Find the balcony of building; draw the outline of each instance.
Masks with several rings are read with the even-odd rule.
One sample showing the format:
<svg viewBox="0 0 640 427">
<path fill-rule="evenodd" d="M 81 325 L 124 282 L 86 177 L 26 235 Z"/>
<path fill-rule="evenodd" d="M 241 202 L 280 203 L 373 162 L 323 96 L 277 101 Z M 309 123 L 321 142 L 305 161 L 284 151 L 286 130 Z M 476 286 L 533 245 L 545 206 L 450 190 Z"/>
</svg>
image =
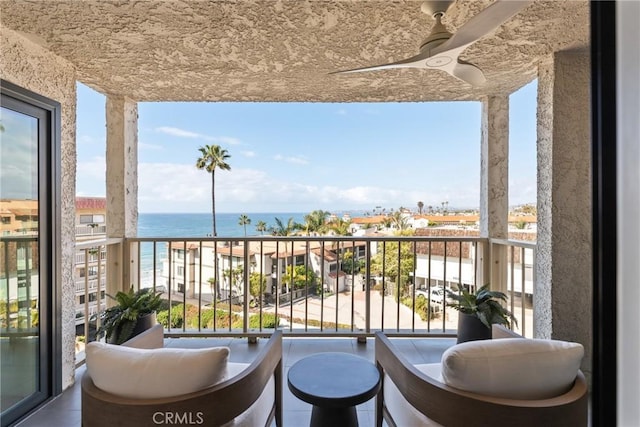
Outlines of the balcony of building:
<svg viewBox="0 0 640 427">
<path fill-rule="evenodd" d="M 75 183 L 75 82 L 81 81 L 106 95 L 107 171 L 106 241 L 95 243 L 106 256 L 106 293 L 149 285 L 165 289 L 169 303 L 193 303 L 199 313 L 219 304 L 239 313 L 239 327 L 197 324 L 166 328 L 166 336 L 221 338 L 269 334 L 268 327 L 251 328 L 249 316 L 278 310 L 291 349 L 302 347 L 312 352 L 319 339 L 339 340 L 359 352 L 358 339 L 367 340 L 376 329 L 407 337 L 430 337 L 427 343 L 448 342 L 455 334 L 454 313 L 443 304 L 441 310 L 427 308 L 426 321 L 415 312 L 420 289 L 430 293 L 430 286 L 474 286 L 488 282 L 509 294 L 509 304 L 526 336 L 575 340 L 587 348 L 583 371 L 591 371 L 591 224 L 589 56 L 589 3 L 533 1 L 499 31 L 470 47 L 467 53 L 489 76 L 483 87 L 473 87 L 445 73 L 420 74 L 404 70 L 328 80 L 331 70 L 360 66 L 366 56 L 379 61 L 408 55 L 406 41 L 426 32 L 415 2 L 220 2 L 189 2 L 190 8 L 178 7 L 179 3 L 158 3 L 145 10 L 132 4 L 57 2 L 54 7 L 41 2 L 3 1 L 0 27 L 3 46 L 2 79 L 59 102 L 59 133 L 55 169 L 55 249 L 51 258 L 56 272 L 51 282 L 59 305 L 54 312 L 57 356 L 55 394 L 65 389 L 76 394 L 76 294 L 90 294 L 92 283 L 87 268 L 84 285 L 74 282 L 74 266 L 91 262 L 92 253 L 76 260 Z M 137 237 L 137 102 L 156 101 L 207 101 L 426 102 L 442 100 L 478 101 L 482 106 L 482 121 L 479 237 L 466 239 L 413 238 L 403 242 L 414 248 L 416 261 L 408 282 L 371 270 L 372 250 L 393 248 L 393 242 L 366 238 L 365 271 L 331 275 L 331 262 L 321 249 L 317 270 L 322 283 L 292 289 L 282 279 L 295 257 L 286 256 L 287 241 L 280 240 L 285 249 L 285 258 L 264 257 L 253 266 L 246 240 L 239 258 L 245 268 L 241 280 L 229 276 L 211 291 L 206 274 L 223 275 L 225 268 L 188 263 L 167 253 L 166 273 L 153 267 L 153 280 L 146 283 L 140 253 L 146 245 L 220 248 L 215 239 L 141 239 Z M 508 240 L 508 95 L 537 77 L 538 81 L 537 191 L 538 207 L 537 241 L 534 247 Z M 459 27 L 491 2 L 458 2 L 447 17 L 451 27 Z M 248 288 L 252 271 L 277 284 L 268 294 L 253 296 Z M 283 38 L 265 57 L 265 48 L 274 33 Z M 313 239 L 327 246 L 350 239 Z M 404 304 L 396 291 L 410 283 Z M 441 252 L 423 249 L 429 245 L 447 247 Z M 242 41 L 242 56 L 235 50 L 238 39 Z M 5 252 L 16 243 L 3 240 Z M 305 253 L 305 262 L 319 256 Z"/>
</svg>

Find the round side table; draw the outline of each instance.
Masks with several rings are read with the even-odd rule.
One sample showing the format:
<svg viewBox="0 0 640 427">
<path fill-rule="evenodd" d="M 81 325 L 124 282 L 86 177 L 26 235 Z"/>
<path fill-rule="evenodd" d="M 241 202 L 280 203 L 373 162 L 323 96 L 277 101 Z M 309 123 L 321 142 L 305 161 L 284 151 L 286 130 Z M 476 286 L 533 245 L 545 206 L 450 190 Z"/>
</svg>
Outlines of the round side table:
<svg viewBox="0 0 640 427">
<path fill-rule="evenodd" d="M 288 371 L 288 386 L 292 393 L 300 399 L 313 405 L 310 427 L 342 426 L 347 427 L 357 427 L 358 423 L 356 410 L 355 406 L 369 400 L 377 394 L 381 387 L 380 373 L 374 364 L 368 360 L 361 357 L 346 353 L 320 353 L 304 358 L 297 362 Z"/>
</svg>

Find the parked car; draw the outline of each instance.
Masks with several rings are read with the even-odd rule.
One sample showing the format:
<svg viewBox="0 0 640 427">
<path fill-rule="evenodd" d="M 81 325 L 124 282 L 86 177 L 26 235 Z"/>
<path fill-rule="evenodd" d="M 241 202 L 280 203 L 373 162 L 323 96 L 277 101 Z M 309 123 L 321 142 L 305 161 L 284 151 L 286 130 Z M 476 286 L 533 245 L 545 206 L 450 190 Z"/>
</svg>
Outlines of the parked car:
<svg viewBox="0 0 640 427">
<path fill-rule="evenodd" d="M 438 304 L 442 304 L 445 299 L 445 292 L 443 287 L 439 286 L 433 286 L 429 289 L 420 289 L 416 290 L 416 295 L 422 295 L 430 301 Z"/>
</svg>

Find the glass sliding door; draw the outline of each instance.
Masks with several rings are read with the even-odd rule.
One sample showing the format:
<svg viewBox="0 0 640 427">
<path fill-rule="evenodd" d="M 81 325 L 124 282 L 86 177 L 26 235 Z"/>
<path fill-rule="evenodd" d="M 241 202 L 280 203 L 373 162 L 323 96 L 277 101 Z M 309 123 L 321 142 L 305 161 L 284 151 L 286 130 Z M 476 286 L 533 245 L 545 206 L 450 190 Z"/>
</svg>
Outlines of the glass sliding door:
<svg viewBox="0 0 640 427">
<path fill-rule="evenodd" d="M 55 182 L 51 177 L 54 140 L 55 116 L 49 108 L 42 108 L 37 99 L 13 93 L 3 81 L 0 111 L 0 371 L 0 415 L 2 426 L 8 425 L 54 394 L 56 387 L 53 351 L 53 304 L 56 294 L 52 254 L 53 218 L 52 204 Z"/>
</svg>

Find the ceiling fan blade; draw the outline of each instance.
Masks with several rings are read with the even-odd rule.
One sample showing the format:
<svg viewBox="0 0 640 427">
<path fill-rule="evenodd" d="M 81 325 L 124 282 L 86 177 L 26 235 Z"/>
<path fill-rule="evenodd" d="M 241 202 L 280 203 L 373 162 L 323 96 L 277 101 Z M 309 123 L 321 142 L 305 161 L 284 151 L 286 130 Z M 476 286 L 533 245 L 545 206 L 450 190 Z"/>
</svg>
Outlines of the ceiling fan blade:
<svg viewBox="0 0 640 427">
<path fill-rule="evenodd" d="M 409 58 L 399 61 L 392 63 L 366 67 L 347 70 L 337 71 L 331 72 L 328 74 L 344 74 L 361 72 L 381 70 L 389 69 L 406 68 L 427 68 L 423 62 L 429 57 L 428 52 L 424 52 Z"/>
<path fill-rule="evenodd" d="M 472 64 L 464 62 L 459 61 L 453 68 L 451 72 L 453 76 L 470 84 L 476 87 L 484 85 L 486 83 L 486 79 L 482 71 L 476 66 Z"/>
<path fill-rule="evenodd" d="M 473 17 L 458 29 L 449 40 L 432 49 L 432 54 L 434 55 L 451 50 L 462 50 L 479 39 L 489 34 L 521 10 L 531 4 L 533 0 L 497 0 L 483 10 L 477 15 Z"/>
</svg>

